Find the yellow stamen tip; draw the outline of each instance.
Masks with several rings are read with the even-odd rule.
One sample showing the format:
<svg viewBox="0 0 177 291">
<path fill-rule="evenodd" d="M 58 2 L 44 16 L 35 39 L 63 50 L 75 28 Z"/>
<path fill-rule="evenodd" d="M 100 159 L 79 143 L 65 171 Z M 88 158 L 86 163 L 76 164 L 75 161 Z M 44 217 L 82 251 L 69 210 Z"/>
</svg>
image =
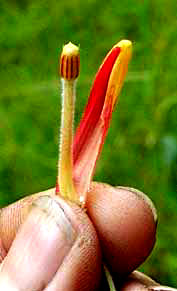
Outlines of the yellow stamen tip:
<svg viewBox="0 0 177 291">
<path fill-rule="evenodd" d="M 60 59 L 60 73 L 61 77 L 67 80 L 73 80 L 77 78 L 79 74 L 80 66 L 80 60 L 79 47 L 70 42 L 64 46 L 62 52 Z"/>
<path fill-rule="evenodd" d="M 70 42 L 68 44 L 64 45 L 63 49 L 62 54 L 68 56 L 72 56 L 76 55 L 75 56 L 79 55 L 79 47 Z"/>
</svg>

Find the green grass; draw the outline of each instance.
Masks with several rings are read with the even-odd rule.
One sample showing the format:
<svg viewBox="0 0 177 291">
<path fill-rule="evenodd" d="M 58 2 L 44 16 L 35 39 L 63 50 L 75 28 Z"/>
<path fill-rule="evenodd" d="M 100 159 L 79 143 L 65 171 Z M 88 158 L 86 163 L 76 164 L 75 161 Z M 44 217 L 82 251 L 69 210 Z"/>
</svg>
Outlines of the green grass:
<svg viewBox="0 0 177 291">
<path fill-rule="evenodd" d="M 58 146 L 58 132 L 60 119 L 59 84 L 57 77 L 58 55 L 63 44 L 70 40 L 81 46 L 81 75 L 78 85 L 76 112 L 76 126 L 88 96 L 91 83 L 99 65 L 107 52 L 116 42 L 123 38 L 127 38 L 133 41 L 134 47 L 133 56 L 126 82 L 121 95 L 120 101 L 114 114 L 108 137 L 98 164 L 95 179 L 115 185 L 127 185 L 138 188 L 148 194 L 158 208 L 159 220 L 157 243 L 151 256 L 141 269 L 164 284 L 177 287 L 176 275 L 177 271 L 177 233 L 176 229 L 177 213 L 176 209 L 177 201 L 176 189 L 177 181 L 177 108 L 176 76 L 177 64 L 176 52 L 177 42 L 176 18 L 177 4 L 176 0 L 136 1 L 131 0 L 119 1 L 115 0 L 63 1 L 52 0 L 48 1 L 37 0 L 9 1 L 0 4 L 0 46 L 1 60 L 0 83 L 1 90 L 0 95 L 0 151 L 1 155 L 0 168 L 0 201 L 1 207 L 25 195 L 51 187 L 55 184 Z"/>
</svg>

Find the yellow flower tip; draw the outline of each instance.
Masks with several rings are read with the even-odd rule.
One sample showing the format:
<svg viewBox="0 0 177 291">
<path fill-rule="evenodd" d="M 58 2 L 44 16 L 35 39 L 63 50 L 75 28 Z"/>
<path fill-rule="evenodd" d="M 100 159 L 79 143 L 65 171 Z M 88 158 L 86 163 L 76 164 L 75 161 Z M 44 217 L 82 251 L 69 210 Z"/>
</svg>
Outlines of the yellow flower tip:
<svg viewBox="0 0 177 291">
<path fill-rule="evenodd" d="M 120 41 L 115 45 L 123 48 L 132 48 L 132 42 L 129 40 L 122 40 Z"/>
<path fill-rule="evenodd" d="M 119 47 L 121 51 L 120 52 L 120 56 L 119 56 L 120 58 L 123 57 L 125 61 L 126 60 L 127 60 L 127 64 L 128 63 L 132 55 L 132 42 L 129 40 L 121 40 L 121 41 L 117 43 L 116 47 Z"/>
<path fill-rule="evenodd" d="M 132 42 L 128 40 L 122 40 L 116 44 L 112 49 L 111 52 L 112 52 L 114 48 L 120 48 L 120 52 L 114 65 L 112 70 L 108 84 L 107 92 L 106 97 L 106 103 L 108 103 L 109 105 L 110 99 L 112 104 L 112 108 L 114 108 L 117 98 L 120 94 L 128 68 L 128 65 L 132 55 Z"/>
<path fill-rule="evenodd" d="M 122 51 L 126 52 L 124 51 L 129 52 L 127 51 L 132 52 L 132 42 L 129 40 L 123 40 L 119 41 L 116 45 L 114 45 L 111 51 L 115 48 L 118 47 L 121 49 L 121 53 Z"/>
<path fill-rule="evenodd" d="M 132 42 L 129 40 L 122 40 L 116 44 L 112 49 L 111 52 L 114 48 L 119 47 L 120 49 L 119 60 L 123 59 L 123 62 L 128 64 L 131 58 L 132 54 Z"/>
<path fill-rule="evenodd" d="M 62 52 L 60 59 L 60 73 L 61 77 L 67 80 L 73 80 L 77 78 L 79 74 L 80 68 L 80 58 L 79 47 L 70 42 L 64 46 Z"/>
</svg>

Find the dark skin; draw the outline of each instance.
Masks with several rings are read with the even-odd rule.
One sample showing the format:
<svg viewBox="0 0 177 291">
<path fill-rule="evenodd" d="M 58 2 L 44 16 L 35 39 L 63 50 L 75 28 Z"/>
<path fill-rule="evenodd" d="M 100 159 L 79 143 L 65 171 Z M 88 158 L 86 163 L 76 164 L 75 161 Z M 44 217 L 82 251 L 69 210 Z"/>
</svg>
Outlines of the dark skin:
<svg viewBox="0 0 177 291">
<path fill-rule="evenodd" d="M 133 272 L 149 255 L 154 245 L 157 225 L 155 209 L 148 198 L 138 191 L 134 189 L 122 187 L 114 187 L 99 183 L 92 183 L 91 188 L 87 196 L 86 208 L 87 212 L 72 203 L 55 196 L 55 190 L 52 189 L 32 195 L 1 210 L 0 217 L 1 257 L 3 264 L 0 273 L 0 290 L 30 290 L 34 291 L 45 290 L 49 291 L 82 290 L 109 290 L 102 267 L 104 262 L 110 271 L 117 289 L 122 291 L 157 290 L 167 290 L 146 276 L 138 272 Z"/>
</svg>

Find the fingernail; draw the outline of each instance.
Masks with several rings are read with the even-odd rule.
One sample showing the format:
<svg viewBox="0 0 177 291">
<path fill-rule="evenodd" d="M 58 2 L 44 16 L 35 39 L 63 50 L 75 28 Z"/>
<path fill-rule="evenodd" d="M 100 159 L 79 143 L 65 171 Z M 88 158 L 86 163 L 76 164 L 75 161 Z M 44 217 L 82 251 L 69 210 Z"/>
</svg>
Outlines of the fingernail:
<svg viewBox="0 0 177 291">
<path fill-rule="evenodd" d="M 72 244 L 75 240 L 77 236 L 77 233 L 72 224 L 70 220 L 66 215 L 65 211 L 57 201 L 53 199 L 49 196 L 42 196 L 33 202 L 32 207 L 33 211 L 36 207 L 41 212 L 40 217 L 41 215 L 40 219 L 44 219 L 46 224 L 50 225 L 51 224 L 55 223 L 63 235 L 65 240 L 69 243 Z"/>
<path fill-rule="evenodd" d="M 2 262 L 5 257 L 7 253 L 3 245 L 1 238 L 0 239 L 0 264 Z"/>
<path fill-rule="evenodd" d="M 169 286 L 155 286 L 153 287 L 148 287 L 148 291 L 177 291 L 177 289 L 168 287 Z"/>
<path fill-rule="evenodd" d="M 160 285 L 156 282 L 154 280 L 143 273 L 136 270 L 132 272 L 129 276 L 129 278 L 130 278 L 137 281 L 146 286 L 158 286 Z"/>
<path fill-rule="evenodd" d="M 157 226 L 158 220 L 158 218 L 156 209 L 153 203 L 149 197 L 142 192 L 134 188 L 129 187 L 125 187 L 119 186 L 116 188 L 129 191 L 136 195 L 137 197 L 145 201 L 145 202 L 149 207 L 150 208 L 153 215 L 154 221 Z"/>
</svg>

